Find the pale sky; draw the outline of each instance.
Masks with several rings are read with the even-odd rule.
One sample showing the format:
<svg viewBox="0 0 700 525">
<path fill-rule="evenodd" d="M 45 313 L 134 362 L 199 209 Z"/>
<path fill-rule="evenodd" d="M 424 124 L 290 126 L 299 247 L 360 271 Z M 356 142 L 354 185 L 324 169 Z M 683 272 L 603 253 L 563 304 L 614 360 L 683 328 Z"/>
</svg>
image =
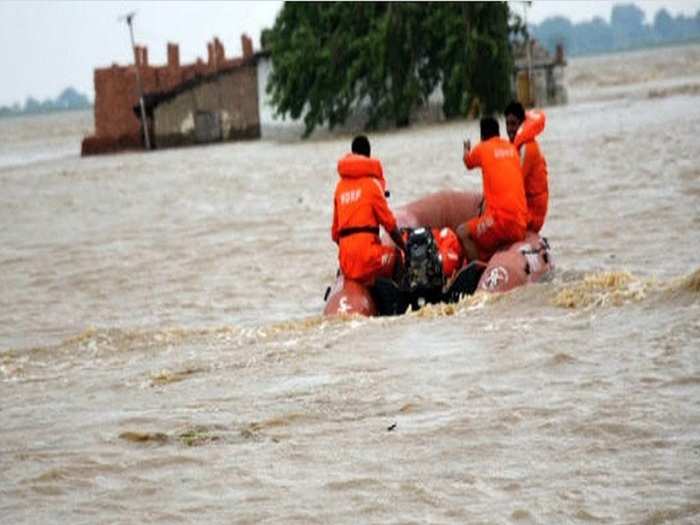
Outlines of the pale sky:
<svg viewBox="0 0 700 525">
<path fill-rule="evenodd" d="M 66 87 L 71 86 L 93 98 L 93 69 L 117 63 L 124 65 L 133 61 L 127 26 L 118 16 L 136 10 L 134 25 L 136 43 L 148 46 L 150 64 L 165 64 L 167 42 L 180 43 L 180 63 L 194 62 L 197 57 L 207 58 L 207 42 L 216 36 L 222 41 L 228 57 L 241 55 L 240 36 L 244 31 L 253 39 L 254 47 L 258 50 L 261 29 L 273 26 L 275 17 L 282 5 L 281 1 L 235 2 L 145 1 L 109 1 L 89 2 L 0 0 L 0 70 L 3 74 L 0 84 L 0 106 L 18 102 L 23 103 L 29 94 L 38 99 L 54 98 Z M 538 23 L 550 16 L 563 15 L 575 22 L 589 20 L 597 15 L 609 21 L 612 6 L 616 3 L 630 3 L 626 0 L 614 1 L 551 1 L 535 0 L 528 11 L 528 23 Z M 657 10 L 664 7 L 672 14 L 694 15 L 700 8 L 700 0 L 637 1 L 645 13 L 647 22 L 652 21 Z M 522 2 L 511 2 L 511 8 L 519 13 L 523 11 Z"/>
</svg>

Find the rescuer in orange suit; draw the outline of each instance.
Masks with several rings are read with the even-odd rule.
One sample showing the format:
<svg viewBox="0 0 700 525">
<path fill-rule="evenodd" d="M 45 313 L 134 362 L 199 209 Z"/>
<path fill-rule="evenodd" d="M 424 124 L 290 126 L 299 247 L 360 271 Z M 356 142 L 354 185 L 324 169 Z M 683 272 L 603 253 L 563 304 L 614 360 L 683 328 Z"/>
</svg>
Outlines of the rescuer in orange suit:
<svg viewBox="0 0 700 525">
<path fill-rule="evenodd" d="M 468 170 L 481 166 L 483 183 L 484 209 L 481 215 L 468 221 L 457 228 L 457 233 L 464 247 L 468 260 L 480 259 L 487 260 L 501 247 L 524 239 L 525 235 L 528 215 L 522 175 L 517 151 L 511 143 L 504 139 L 500 138 L 498 122 L 492 117 L 485 117 L 480 120 L 481 142 L 471 150 L 470 140 L 464 142 L 464 162 Z"/>
<path fill-rule="evenodd" d="M 401 253 L 397 250 L 405 251 L 405 243 L 399 231 L 395 217 L 388 205 L 385 179 L 380 161 L 370 156 L 370 143 L 366 136 L 361 135 L 354 138 L 351 148 L 352 152 L 339 159 L 337 168 L 340 178 L 335 189 L 332 231 L 332 238 L 339 246 L 339 257 L 340 269 L 345 277 L 371 286 L 377 277 L 392 277 L 401 261 Z M 379 234 L 380 225 L 387 231 L 398 248 L 381 244 Z"/>
<path fill-rule="evenodd" d="M 542 111 L 531 111 L 525 112 L 523 106 L 518 102 L 510 102 L 504 111 L 507 133 L 511 142 L 519 151 L 528 211 L 528 229 L 538 233 L 541 229 L 547 213 L 548 205 L 548 175 L 546 161 L 535 138 L 544 128 L 545 116 Z"/>
</svg>

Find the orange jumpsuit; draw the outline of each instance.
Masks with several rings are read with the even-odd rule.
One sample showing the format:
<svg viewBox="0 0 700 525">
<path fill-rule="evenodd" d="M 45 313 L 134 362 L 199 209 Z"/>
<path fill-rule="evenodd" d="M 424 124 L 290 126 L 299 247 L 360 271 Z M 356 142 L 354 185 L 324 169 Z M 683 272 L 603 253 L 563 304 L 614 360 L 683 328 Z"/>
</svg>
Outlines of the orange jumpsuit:
<svg viewBox="0 0 700 525">
<path fill-rule="evenodd" d="M 348 154 L 338 161 L 338 171 L 340 178 L 335 189 L 333 221 L 331 233 L 333 241 L 339 244 L 339 260 L 341 271 L 345 277 L 369 285 L 373 283 L 376 277 L 391 277 L 398 255 L 397 249 L 391 246 L 381 245 L 379 237 L 379 225 L 383 226 L 389 233 L 396 228 L 396 220 L 388 205 L 384 194 L 385 184 L 381 163 L 377 159 L 354 154 Z"/>
<path fill-rule="evenodd" d="M 485 209 L 482 215 L 467 222 L 470 234 L 479 249 L 481 258 L 487 260 L 502 246 L 523 240 L 525 236 L 528 214 L 522 175 L 517 151 L 511 143 L 499 137 L 494 137 L 481 142 L 464 156 L 464 162 L 468 170 L 478 167 L 482 169 Z"/>
<path fill-rule="evenodd" d="M 544 129 L 545 117 L 544 112 L 527 111 L 525 120 L 518 131 L 514 140 L 514 145 L 520 152 L 523 177 L 528 210 L 528 229 L 538 233 L 542 228 L 548 207 L 548 178 L 547 165 L 535 137 Z"/>
</svg>

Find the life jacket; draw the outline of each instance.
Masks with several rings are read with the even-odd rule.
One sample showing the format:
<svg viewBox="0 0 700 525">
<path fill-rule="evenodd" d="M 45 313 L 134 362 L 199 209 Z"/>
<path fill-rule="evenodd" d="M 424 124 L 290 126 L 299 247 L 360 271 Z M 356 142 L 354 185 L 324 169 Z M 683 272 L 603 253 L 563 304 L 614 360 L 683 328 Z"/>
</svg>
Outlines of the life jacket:
<svg viewBox="0 0 700 525">
<path fill-rule="evenodd" d="M 431 230 L 436 243 L 441 260 L 443 273 L 446 279 L 451 278 L 458 269 L 461 268 L 465 260 L 465 254 L 461 243 L 455 232 L 449 228 L 445 227 L 441 229 L 435 228 Z"/>
<path fill-rule="evenodd" d="M 350 153 L 338 160 L 337 169 L 340 177 L 349 178 L 353 178 L 370 177 L 378 179 L 384 192 L 388 191 L 386 181 L 383 174 L 382 164 L 378 159 L 352 153 Z"/>
<path fill-rule="evenodd" d="M 546 120 L 546 116 L 544 112 L 540 110 L 531 110 L 526 112 L 524 121 L 519 128 L 513 142 L 514 146 L 519 149 L 522 144 L 534 140 L 544 129 Z"/>
<path fill-rule="evenodd" d="M 382 246 L 379 236 L 379 226 L 383 227 L 388 233 L 397 228 L 396 218 L 389 208 L 384 192 L 386 185 L 381 164 L 377 159 L 349 153 L 338 161 L 339 180 L 335 189 L 333 221 L 331 232 L 332 238 L 339 246 L 339 259 L 342 271 L 347 277 L 372 279 L 372 274 L 382 266 L 382 261 L 374 260 L 387 258 L 387 249 L 390 253 L 394 249 Z"/>
<path fill-rule="evenodd" d="M 386 187 L 382 166 L 378 159 L 354 154 L 348 154 L 338 161 L 338 172 L 341 179 L 337 183 L 334 200 L 334 221 L 332 231 L 332 236 L 335 241 L 355 233 L 373 233 L 378 236 L 378 226 L 382 226 L 389 232 L 396 228 L 396 220 L 389 208 L 384 194 Z"/>
<path fill-rule="evenodd" d="M 514 145 L 519 149 L 520 154 L 524 185 L 528 208 L 528 229 L 538 233 L 544 222 L 548 206 L 548 174 L 546 162 L 535 138 L 543 131 L 545 123 L 545 114 L 541 111 L 527 111 L 525 120 L 519 129 L 514 140 Z"/>
</svg>

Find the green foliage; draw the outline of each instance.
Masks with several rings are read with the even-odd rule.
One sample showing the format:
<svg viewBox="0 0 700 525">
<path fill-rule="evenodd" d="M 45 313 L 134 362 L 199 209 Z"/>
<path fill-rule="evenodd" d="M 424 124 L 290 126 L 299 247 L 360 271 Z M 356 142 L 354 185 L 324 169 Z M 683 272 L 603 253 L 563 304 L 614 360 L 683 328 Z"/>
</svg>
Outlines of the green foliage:
<svg viewBox="0 0 700 525">
<path fill-rule="evenodd" d="M 399 126 L 408 125 L 414 110 L 424 104 L 437 86 L 441 86 L 445 97 L 444 110 L 448 117 L 465 114 L 473 99 L 479 99 L 482 110 L 491 111 L 503 108 L 510 94 L 510 75 L 512 63 L 508 41 L 508 8 L 506 3 L 412 2 L 391 3 L 375 2 L 349 3 L 345 2 L 299 3 L 285 3 L 272 29 L 264 31 L 263 47 L 271 53 L 272 69 L 267 89 L 277 114 L 297 119 L 303 116 L 307 135 L 318 125 L 326 123 L 332 128 L 345 122 L 350 114 L 361 108 L 367 112 L 367 127 L 372 128 L 389 123 Z"/>
<path fill-rule="evenodd" d="M 611 14 L 611 23 L 617 46 L 622 47 L 629 47 L 636 43 L 644 40 L 646 31 L 644 24 L 645 13 L 639 7 L 633 4 L 622 5 L 616 4 L 613 8 Z"/>
<path fill-rule="evenodd" d="M 508 38 L 508 9 L 506 3 L 485 2 L 473 2 L 465 5 L 465 22 L 468 36 L 467 55 L 473 58 L 467 62 L 467 78 L 471 80 L 467 90 L 478 98 L 482 105 L 482 112 L 488 114 L 503 110 L 510 97 L 510 76 L 512 68 L 512 56 Z"/>
</svg>

